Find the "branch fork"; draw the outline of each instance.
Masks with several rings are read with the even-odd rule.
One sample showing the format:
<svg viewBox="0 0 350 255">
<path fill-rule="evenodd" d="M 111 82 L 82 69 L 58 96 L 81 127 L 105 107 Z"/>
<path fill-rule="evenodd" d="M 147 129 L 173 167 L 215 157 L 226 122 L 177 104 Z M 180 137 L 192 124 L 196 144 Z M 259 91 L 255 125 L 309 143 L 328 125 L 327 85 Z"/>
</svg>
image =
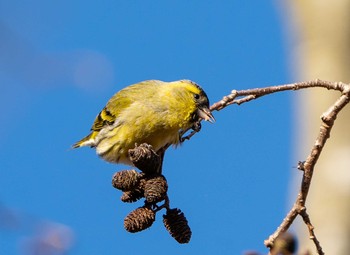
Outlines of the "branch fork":
<svg viewBox="0 0 350 255">
<path fill-rule="evenodd" d="M 308 192 L 310 187 L 315 166 L 328 139 L 332 128 L 339 113 L 350 101 L 350 85 L 340 82 L 333 82 L 317 80 L 260 88 L 244 90 L 234 90 L 228 95 L 221 100 L 215 103 L 210 107 L 211 111 L 217 111 L 221 110 L 229 105 L 235 104 L 239 105 L 245 103 L 263 96 L 278 92 L 290 90 L 297 90 L 318 87 L 338 91 L 342 94 L 321 116 L 321 123 L 318 135 L 309 155 L 305 161 L 298 161 L 298 169 L 302 171 L 303 174 L 298 195 L 294 204 L 276 231 L 266 239 L 264 243 L 270 250 L 270 254 L 276 240 L 280 236 L 287 231 L 298 215 L 301 216 L 308 229 L 310 238 L 314 243 L 318 254 L 324 254 L 321 245 L 314 232 L 314 227 L 311 223 L 310 217 L 307 212 L 306 203 Z"/>
</svg>

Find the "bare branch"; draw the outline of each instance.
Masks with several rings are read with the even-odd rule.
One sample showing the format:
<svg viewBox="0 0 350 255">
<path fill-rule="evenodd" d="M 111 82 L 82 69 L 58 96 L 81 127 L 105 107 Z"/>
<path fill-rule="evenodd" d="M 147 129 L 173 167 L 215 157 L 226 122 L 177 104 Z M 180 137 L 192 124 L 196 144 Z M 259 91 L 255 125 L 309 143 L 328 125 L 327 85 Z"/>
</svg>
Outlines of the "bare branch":
<svg viewBox="0 0 350 255">
<path fill-rule="evenodd" d="M 259 88 L 244 90 L 239 90 L 241 91 L 234 90 L 228 95 L 223 97 L 223 99 L 213 104 L 210 109 L 213 111 L 215 110 L 218 111 L 232 104 L 236 104 L 240 105 L 241 104 L 258 98 L 262 96 L 268 95 L 273 93 L 291 90 L 298 90 L 302 89 L 319 87 L 320 88 L 325 88 L 329 90 L 337 90 L 345 93 L 345 91 L 349 89 L 349 85 L 339 82 L 331 82 L 319 80 L 316 80 L 289 84 L 273 86 L 263 88 Z M 239 97 L 244 97 L 237 100 L 235 99 Z"/>
<path fill-rule="evenodd" d="M 311 223 L 310 218 L 307 212 L 305 206 L 299 213 L 303 219 L 304 222 L 308 228 L 309 233 L 309 237 L 314 243 L 316 247 L 318 254 L 324 254 L 324 253 L 320 244 L 318 240 L 315 235 L 314 231 L 314 227 Z"/>
<path fill-rule="evenodd" d="M 210 109 L 218 111 L 230 105 L 235 104 L 239 105 L 270 94 L 283 91 L 292 90 L 297 90 L 309 88 L 324 88 L 329 90 L 333 90 L 341 92 L 341 96 L 337 99 L 335 103 L 327 109 L 327 111 L 322 114 L 321 119 L 322 122 L 320 128 L 319 133 L 309 155 L 305 161 L 300 161 L 297 168 L 303 171 L 303 177 L 301 183 L 300 189 L 295 202 L 293 206 L 277 229 L 264 243 L 268 248 L 272 249 L 277 238 L 287 231 L 297 216 L 300 215 L 303 219 L 308 228 L 310 235 L 310 239 L 314 242 L 318 254 L 324 254 L 319 241 L 316 237 L 314 232 L 314 228 L 311 223 L 309 215 L 307 214 L 305 205 L 312 178 L 314 172 L 314 168 L 319 158 L 327 140 L 330 136 L 330 133 L 338 114 L 350 101 L 350 85 L 339 82 L 333 82 L 318 80 L 310 81 L 260 88 L 251 89 L 238 91 L 234 90 L 228 95 L 223 97 L 223 99 L 213 104 Z"/>
</svg>

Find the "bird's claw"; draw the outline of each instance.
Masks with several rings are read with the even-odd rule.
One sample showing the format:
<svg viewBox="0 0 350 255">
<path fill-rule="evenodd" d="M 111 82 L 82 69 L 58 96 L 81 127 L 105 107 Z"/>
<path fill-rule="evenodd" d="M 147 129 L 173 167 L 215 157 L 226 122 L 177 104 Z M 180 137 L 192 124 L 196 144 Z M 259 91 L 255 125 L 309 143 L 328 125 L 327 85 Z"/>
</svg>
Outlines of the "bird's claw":
<svg viewBox="0 0 350 255">
<path fill-rule="evenodd" d="M 196 122 L 195 122 L 191 128 L 192 128 L 192 130 L 196 131 L 194 132 L 199 132 L 201 129 L 201 123 L 202 122 L 198 121 Z"/>
</svg>

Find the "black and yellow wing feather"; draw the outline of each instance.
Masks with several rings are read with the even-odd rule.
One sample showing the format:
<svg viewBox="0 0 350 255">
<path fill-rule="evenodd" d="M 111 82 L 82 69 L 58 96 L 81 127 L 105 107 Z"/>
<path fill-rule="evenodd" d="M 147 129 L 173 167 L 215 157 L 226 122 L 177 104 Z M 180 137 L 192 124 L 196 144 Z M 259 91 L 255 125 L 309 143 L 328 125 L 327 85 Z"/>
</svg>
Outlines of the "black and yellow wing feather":
<svg viewBox="0 0 350 255">
<path fill-rule="evenodd" d="M 123 110 L 128 108 L 133 102 L 138 100 L 142 97 L 147 97 L 150 95 L 140 95 L 140 86 L 146 86 L 155 85 L 147 81 L 136 84 L 132 85 L 120 91 L 113 96 L 108 102 L 101 112 L 97 115 L 91 128 L 91 133 L 73 145 L 72 148 L 76 148 L 87 145 L 93 147 L 94 147 L 94 139 L 103 128 L 109 125 L 113 125 L 113 124 L 117 119 L 120 114 Z M 158 83 L 160 81 L 154 81 L 154 83 Z"/>
</svg>

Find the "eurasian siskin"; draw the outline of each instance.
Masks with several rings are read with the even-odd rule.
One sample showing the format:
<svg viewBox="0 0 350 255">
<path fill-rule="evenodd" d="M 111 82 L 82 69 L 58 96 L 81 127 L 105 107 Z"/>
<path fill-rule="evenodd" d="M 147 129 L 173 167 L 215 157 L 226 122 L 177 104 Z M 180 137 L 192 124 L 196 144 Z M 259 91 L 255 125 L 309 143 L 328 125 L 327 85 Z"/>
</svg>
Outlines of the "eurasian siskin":
<svg viewBox="0 0 350 255">
<path fill-rule="evenodd" d="M 128 86 L 117 93 L 111 98 L 103 109 L 97 116 L 91 128 L 91 133 L 73 145 L 74 148 L 85 146 L 95 147 L 98 155 L 107 161 L 115 163 L 122 163 L 131 165 L 128 155 L 128 150 L 134 148 L 136 144 L 146 143 L 151 145 L 156 152 L 171 144 L 178 145 L 181 140 L 180 133 L 190 128 L 195 127 L 200 119 L 212 122 L 215 120 L 209 109 L 209 101 L 207 96 L 200 86 L 189 80 L 182 80 L 171 82 L 165 82 L 157 80 L 149 80 Z"/>
</svg>

